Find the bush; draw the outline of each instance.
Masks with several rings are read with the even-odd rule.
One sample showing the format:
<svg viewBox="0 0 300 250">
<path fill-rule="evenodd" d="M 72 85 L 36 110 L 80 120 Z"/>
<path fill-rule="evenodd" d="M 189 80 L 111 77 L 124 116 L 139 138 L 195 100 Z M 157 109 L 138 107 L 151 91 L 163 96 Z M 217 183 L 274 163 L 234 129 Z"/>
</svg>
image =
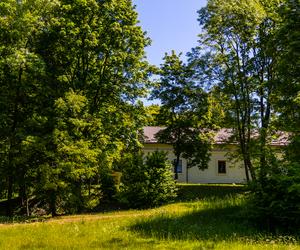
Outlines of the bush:
<svg viewBox="0 0 300 250">
<path fill-rule="evenodd" d="M 144 208 L 157 206 L 171 200 L 176 197 L 176 184 L 173 178 L 173 174 L 171 171 L 172 167 L 167 158 L 166 153 L 160 151 L 156 151 L 149 155 L 144 159 L 142 154 L 136 154 L 127 158 L 123 168 L 122 183 L 120 187 L 120 201 L 133 208 Z"/>
<path fill-rule="evenodd" d="M 264 221 L 267 226 L 271 230 L 279 226 L 289 230 L 293 230 L 300 227 L 300 163 L 291 163 L 284 167 L 274 169 L 270 171 L 263 183 L 258 181 L 254 186 L 253 205 L 254 203 L 253 213 L 260 223 Z"/>
<path fill-rule="evenodd" d="M 113 176 L 113 171 L 107 168 L 103 168 L 100 173 L 100 179 L 102 195 L 103 197 L 102 196 L 103 201 L 107 202 L 113 200 L 115 195 L 116 195 L 116 191 L 117 191 L 115 182 Z"/>
</svg>

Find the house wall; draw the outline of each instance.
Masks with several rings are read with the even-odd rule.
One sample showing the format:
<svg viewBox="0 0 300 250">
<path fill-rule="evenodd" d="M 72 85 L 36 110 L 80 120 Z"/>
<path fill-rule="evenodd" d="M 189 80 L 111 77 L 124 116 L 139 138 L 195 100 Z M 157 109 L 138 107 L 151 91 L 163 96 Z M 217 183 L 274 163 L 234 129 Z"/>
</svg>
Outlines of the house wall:
<svg viewBox="0 0 300 250">
<path fill-rule="evenodd" d="M 204 170 L 200 170 L 196 167 L 188 168 L 187 170 L 187 163 L 185 159 L 181 159 L 182 161 L 182 173 L 178 173 L 178 182 L 187 183 L 185 182 L 192 183 L 244 183 L 246 179 L 245 174 L 244 168 L 242 162 L 229 161 L 228 152 L 235 149 L 232 147 L 226 148 L 221 148 L 215 147 L 211 153 L 211 158 L 208 164 L 208 168 Z M 176 158 L 171 145 L 152 143 L 154 144 L 144 144 L 143 152 L 147 154 L 157 150 L 161 150 L 167 152 L 168 157 L 171 162 Z M 226 174 L 218 174 L 218 161 L 226 161 Z"/>
</svg>

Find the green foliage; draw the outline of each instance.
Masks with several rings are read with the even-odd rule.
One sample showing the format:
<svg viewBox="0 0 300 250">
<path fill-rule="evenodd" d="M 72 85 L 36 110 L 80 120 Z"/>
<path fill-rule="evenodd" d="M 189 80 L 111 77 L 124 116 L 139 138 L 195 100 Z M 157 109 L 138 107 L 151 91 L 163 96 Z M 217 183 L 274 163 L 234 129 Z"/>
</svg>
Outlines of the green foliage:
<svg viewBox="0 0 300 250">
<path fill-rule="evenodd" d="M 263 182 L 256 183 L 254 186 L 253 195 L 253 206 L 252 213 L 256 219 L 266 227 L 274 231 L 278 227 L 293 231 L 298 229 L 300 225 L 300 167 L 299 163 L 289 163 L 291 164 L 286 164 L 281 167 L 277 166 L 270 167 L 267 179 Z"/>
<path fill-rule="evenodd" d="M 67 194 L 68 198 L 64 198 L 68 207 L 72 207 L 74 211 L 84 208 L 86 203 L 90 209 L 90 199 L 97 198 L 99 203 L 101 191 L 99 190 L 100 184 L 97 177 L 99 175 L 98 170 L 98 158 L 102 148 L 93 146 L 93 135 L 99 131 L 101 124 L 98 120 L 93 118 L 88 112 L 88 103 L 86 98 L 80 94 L 71 91 L 66 93 L 65 97 L 58 99 L 55 103 L 57 124 L 53 134 L 54 144 L 57 150 L 55 156 L 56 168 L 54 172 L 57 178 L 58 183 L 64 183 L 63 186 L 68 189 Z M 64 188 L 56 186 L 54 191 L 61 192 Z M 104 148 L 106 144 L 106 141 L 102 139 L 101 143 Z M 49 180 L 53 180 L 50 175 Z M 52 181 L 52 186 L 56 183 Z M 69 197 L 70 202 L 67 201 Z"/>
<path fill-rule="evenodd" d="M 144 121 L 144 110 L 142 105 L 135 100 L 145 94 L 145 85 L 148 81 L 149 66 L 144 57 L 144 49 L 150 42 L 138 24 L 137 15 L 131 0 L 118 1 L 114 0 L 104 1 L 33 0 L 21 1 L 3 0 L 0 4 L 0 150 L 1 154 L 0 167 L 0 181 L 1 191 L 9 201 L 15 196 L 20 196 L 24 206 L 31 197 L 38 199 L 38 204 L 47 208 L 54 214 L 58 211 L 63 212 L 74 212 L 93 208 L 98 205 L 103 194 L 104 182 L 105 171 L 109 172 L 115 162 L 119 161 L 124 151 L 129 152 L 139 147 L 138 134 Z M 7 213 L 12 216 L 12 210 L 8 201 Z"/>
<path fill-rule="evenodd" d="M 242 157 L 245 167 L 247 180 L 256 180 L 254 186 L 255 206 L 252 210 L 257 212 L 261 221 L 267 220 L 271 228 L 277 225 L 286 226 L 299 226 L 299 173 L 299 82 L 299 9 L 299 1 L 290 0 L 258 1 L 247 0 L 243 1 L 231 0 L 226 1 L 214 0 L 209 0 L 206 6 L 199 11 L 199 20 L 202 30 L 200 35 L 199 44 L 189 55 L 189 64 L 195 72 L 195 77 L 209 89 L 213 95 L 219 97 L 219 104 L 225 111 L 225 125 L 232 128 L 234 133 L 234 140 L 238 142 L 239 147 L 237 151 Z M 270 145 L 274 132 L 279 130 L 290 131 L 290 144 L 286 149 L 286 154 Z M 281 162 L 277 159 L 279 155 L 284 156 Z"/>
<path fill-rule="evenodd" d="M 110 169 L 105 168 L 101 168 L 100 173 L 100 180 L 101 186 L 100 188 L 102 193 L 102 197 L 103 201 L 111 201 L 115 199 L 115 195 L 117 194 L 118 188 L 119 183 L 116 183 L 116 182 L 113 175 L 114 175 L 114 172 Z"/>
<path fill-rule="evenodd" d="M 145 109 L 146 120 L 145 123 L 146 126 L 160 126 L 161 124 L 159 123 L 162 123 L 158 121 L 158 116 L 160 112 L 160 106 L 156 104 L 151 104 L 153 105 L 146 106 Z"/>
<path fill-rule="evenodd" d="M 120 192 L 120 200 L 128 205 L 128 206 L 136 208 L 142 208 L 158 206 L 171 200 L 176 197 L 176 187 L 171 170 L 171 166 L 164 152 L 160 151 L 156 151 L 151 154 L 147 155 L 145 160 L 141 154 L 136 154 L 131 156 L 124 162 L 122 178 L 122 184 Z"/>
<path fill-rule="evenodd" d="M 282 17 L 282 21 L 278 30 L 276 33 L 276 41 L 280 50 L 280 55 L 279 62 L 277 66 L 277 70 L 279 73 L 279 83 L 277 105 L 278 110 L 280 114 L 280 125 L 281 129 L 292 132 L 294 138 L 293 139 L 288 151 L 288 159 L 295 161 L 300 162 L 299 155 L 300 143 L 299 145 L 300 130 L 299 132 L 300 122 L 300 57 L 299 53 L 300 49 L 299 35 L 300 23 L 300 5 L 299 1 L 290 0 L 286 0 L 279 10 L 279 13 Z"/>
<path fill-rule="evenodd" d="M 42 0 L 34 1 L 16 1 L 6 0 L 0 2 L 0 115 L 0 149 L 1 153 L 0 172 L 0 176 L 4 179 L 5 185 L 4 189 L 7 191 L 6 199 L 11 200 L 16 193 L 20 196 L 23 202 L 27 197 L 27 192 L 32 186 L 32 178 L 35 174 L 37 160 L 38 160 L 36 148 L 42 144 L 38 137 L 41 125 L 44 123 L 44 117 L 41 115 L 42 109 L 44 87 L 45 67 L 43 60 L 35 50 L 35 43 L 39 34 L 47 25 L 48 15 L 56 4 L 55 1 Z M 7 213 L 9 215 L 13 214 L 8 201 Z"/>
<path fill-rule="evenodd" d="M 215 96 L 221 97 L 219 100 L 227 117 L 225 125 L 233 129 L 235 140 L 239 145 L 242 158 L 244 163 L 247 180 L 256 179 L 258 174 L 265 175 L 266 152 L 268 151 L 268 141 L 272 135 L 272 126 L 276 119 L 275 110 L 276 89 L 278 82 L 278 74 L 276 67 L 279 56 L 277 43 L 273 41 L 281 19 L 277 12 L 279 3 L 284 1 L 257 1 L 247 0 L 243 1 L 231 0 L 227 1 L 209 0 L 207 6 L 199 11 L 199 22 L 202 28 L 198 45 L 190 54 L 189 64 L 195 69 L 197 79 L 205 84 Z M 259 165 L 257 173 L 255 170 L 254 161 L 259 158 Z M 259 140 L 253 141 L 253 133 L 259 133 Z M 259 148 L 258 155 L 252 152 L 252 148 Z"/>
<path fill-rule="evenodd" d="M 297 102 L 297 96 L 299 96 L 300 87 L 299 83 L 300 79 L 300 58 L 299 54 L 300 48 L 299 36 L 300 34 L 299 30 L 300 26 L 300 3 L 296 0 L 285 0 L 279 9 L 279 13 L 282 17 L 282 21 L 276 34 L 276 42 L 280 50 L 280 55 L 279 62 L 277 66 L 277 69 L 280 74 L 280 96 L 284 96 L 285 98 L 278 100 L 281 108 L 285 115 L 285 119 L 289 118 L 289 123 L 284 124 L 290 129 L 296 127 L 299 120 L 297 117 L 297 110 L 299 110 L 299 101 Z"/>
<path fill-rule="evenodd" d="M 300 224 L 300 170 L 300 163 L 299 152 L 300 148 L 299 137 L 299 127 L 300 123 L 299 114 L 299 93 L 300 87 L 299 82 L 300 78 L 299 71 L 299 46 L 300 44 L 298 40 L 300 23 L 299 17 L 300 9 L 299 1 L 288 0 L 283 2 L 277 12 L 281 17 L 281 21 L 273 36 L 271 43 L 276 43 L 278 50 L 278 56 L 275 68 L 278 75 L 276 90 L 275 106 L 279 115 L 278 118 L 278 127 L 285 131 L 290 131 L 289 138 L 289 144 L 285 149 L 283 160 L 279 162 L 275 162 L 266 164 L 266 174 L 265 178 L 260 178 L 254 186 L 254 195 L 255 215 L 259 221 L 264 221 L 269 227 L 273 228 L 279 226 L 293 230 L 299 228 Z"/>
<path fill-rule="evenodd" d="M 180 56 L 176 55 L 173 50 L 171 55 L 165 55 L 164 62 L 161 66 L 160 73 L 160 81 L 155 87 L 153 91 L 153 97 L 160 99 L 161 104 L 158 116 L 159 123 L 167 127 L 157 134 L 159 142 L 172 144 L 176 158 L 174 165 L 175 179 L 177 179 L 177 166 L 181 156 L 185 157 L 188 161 L 188 167 L 196 166 L 202 169 L 207 168 L 210 155 L 209 150 L 210 149 L 211 135 L 205 129 L 211 126 L 210 114 L 207 95 L 204 90 L 193 81 L 193 71 L 180 60 Z"/>
</svg>

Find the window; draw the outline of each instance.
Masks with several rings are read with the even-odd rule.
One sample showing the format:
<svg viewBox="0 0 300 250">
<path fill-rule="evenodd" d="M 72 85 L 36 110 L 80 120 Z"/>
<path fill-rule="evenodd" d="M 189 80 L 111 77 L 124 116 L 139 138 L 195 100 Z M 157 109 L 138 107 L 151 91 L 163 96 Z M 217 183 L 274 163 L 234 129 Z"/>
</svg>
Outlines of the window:
<svg viewBox="0 0 300 250">
<path fill-rule="evenodd" d="M 182 160 L 179 160 L 178 164 L 176 168 L 177 169 L 177 173 L 182 173 Z M 173 164 L 175 167 L 176 161 L 176 159 L 173 160 Z"/>
<path fill-rule="evenodd" d="M 226 161 L 218 161 L 218 174 L 226 174 Z"/>
</svg>

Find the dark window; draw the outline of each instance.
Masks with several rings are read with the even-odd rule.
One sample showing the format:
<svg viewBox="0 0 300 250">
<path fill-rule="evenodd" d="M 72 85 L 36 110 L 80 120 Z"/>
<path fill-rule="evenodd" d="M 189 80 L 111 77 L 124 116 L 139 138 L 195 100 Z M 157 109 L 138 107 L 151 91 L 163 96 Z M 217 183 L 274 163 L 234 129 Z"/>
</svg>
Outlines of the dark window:
<svg viewBox="0 0 300 250">
<path fill-rule="evenodd" d="M 177 173 L 182 173 L 182 160 L 179 160 L 178 164 L 176 168 L 177 169 Z M 173 164 L 175 167 L 176 161 L 176 159 L 173 160 Z"/>
<path fill-rule="evenodd" d="M 218 173 L 221 174 L 226 174 L 226 161 L 218 161 Z"/>
</svg>

